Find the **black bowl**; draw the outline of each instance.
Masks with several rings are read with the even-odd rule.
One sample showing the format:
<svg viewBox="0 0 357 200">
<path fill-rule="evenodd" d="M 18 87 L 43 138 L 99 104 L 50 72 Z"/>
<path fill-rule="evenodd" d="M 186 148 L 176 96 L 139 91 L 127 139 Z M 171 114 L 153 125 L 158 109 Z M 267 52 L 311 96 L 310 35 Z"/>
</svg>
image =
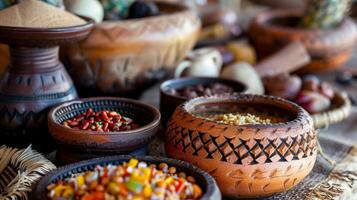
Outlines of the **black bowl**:
<svg viewBox="0 0 357 200">
<path fill-rule="evenodd" d="M 174 79 L 168 80 L 162 83 L 160 87 L 160 109 L 162 116 L 162 124 L 165 125 L 175 110 L 177 106 L 183 103 L 189 99 L 185 97 L 173 95 L 167 91 L 173 89 L 181 89 L 185 87 L 199 85 L 199 84 L 206 85 L 214 83 L 220 83 L 232 87 L 236 93 L 241 93 L 245 92 L 247 88 L 246 85 L 238 81 L 227 79 L 220 78 L 202 77 L 189 77 L 185 78 Z"/>
<path fill-rule="evenodd" d="M 47 199 L 46 194 L 46 187 L 50 184 L 55 182 L 59 180 L 62 180 L 76 173 L 80 173 L 85 171 L 94 169 L 98 165 L 104 166 L 105 165 L 112 164 L 116 165 L 129 160 L 134 156 L 122 155 L 119 156 L 115 156 L 99 158 L 88 160 L 73 164 L 65 166 L 51 172 L 42 178 L 35 186 L 30 195 L 30 199 L 35 200 L 43 200 Z M 157 164 L 164 162 L 171 166 L 176 167 L 179 172 L 184 172 L 188 175 L 193 176 L 199 185 L 202 189 L 204 194 L 201 199 L 210 200 L 221 200 L 221 194 L 218 188 L 214 179 L 206 172 L 188 163 L 183 161 L 166 158 L 154 157 L 147 156 L 145 157 L 136 157 L 138 160 L 143 161 L 148 163 Z"/>
</svg>

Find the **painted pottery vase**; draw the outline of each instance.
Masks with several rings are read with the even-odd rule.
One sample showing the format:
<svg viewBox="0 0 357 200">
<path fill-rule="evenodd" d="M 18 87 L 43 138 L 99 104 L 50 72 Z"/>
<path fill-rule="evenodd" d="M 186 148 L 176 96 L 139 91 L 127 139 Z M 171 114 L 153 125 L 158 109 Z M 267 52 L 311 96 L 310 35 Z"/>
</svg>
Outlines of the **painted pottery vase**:
<svg viewBox="0 0 357 200">
<path fill-rule="evenodd" d="M 310 173 L 315 163 L 317 154 L 316 143 L 317 139 L 312 119 L 305 110 L 293 103 L 277 97 L 258 95 L 244 95 L 234 96 L 223 96 L 201 97 L 191 100 L 179 106 L 168 123 L 165 138 L 165 148 L 169 157 L 187 161 L 210 173 L 216 180 L 224 196 L 231 198 L 251 198 L 264 197 L 288 190 L 297 184 Z M 196 116 L 195 112 L 211 112 L 216 110 L 232 112 L 236 110 L 242 112 L 249 112 L 253 110 L 258 113 L 263 113 L 268 116 L 280 118 L 281 122 L 270 124 L 249 124 L 237 126 L 222 124 Z"/>
<path fill-rule="evenodd" d="M 17 28 L 7 27 L 0 27 L 0 42 L 10 45 L 10 63 L 0 80 L 0 136 L 7 142 L 7 138 L 17 144 L 25 143 L 40 140 L 45 140 L 47 130 L 46 121 L 47 110 L 52 106 L 72 99 L 77 98 L 77 93 L 72 81 L 61 62 L 58 59 L 59 44 L 83 39 L 90 31 L 94 21 L 89 21 L 85 24 L 80 26 L 62 28 L 46 29 Z M 31 140 L 26 142 L 25 138 Z"/>
</svg>

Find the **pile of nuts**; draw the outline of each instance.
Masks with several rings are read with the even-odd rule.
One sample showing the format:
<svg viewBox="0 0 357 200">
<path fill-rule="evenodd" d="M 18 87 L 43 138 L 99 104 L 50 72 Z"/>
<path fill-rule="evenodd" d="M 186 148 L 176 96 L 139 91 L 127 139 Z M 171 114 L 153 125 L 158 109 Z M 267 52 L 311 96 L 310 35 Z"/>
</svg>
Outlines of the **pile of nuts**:
<svg viewBox="0 0 357 200">
<path fill-rule="evenodd" d="M 265 119 L 263 119 L 258 116 L 248 113 L 227 113 L 223 114 L 217 114 L 209 115 L 206 117 L 205 118 L 209 120 L 214 121 L 218 123 L 226 124 L 231 125 L 236 125 L 255 124 L 268 124 L 272 123 L 272 120 L 267 118 Z"/>
<path fill-rule="evenodd" d="M 114 111 L 102 110 L 95 113 L 92 108 L 88 108 L 86 112 L 68 120 L 64 121 L 62 124 L 67 127 L 76 129 L 87 130 L 102 132 L 111 132 L 124 131 L 134 129 L 139 127 L 139 125 L 135 123 L 132 119 L 125 117 Z"/>
<path fill-rule="evenodd" d="M 181 89 L 176 90 L 171 88 L 168 92 L 173 95 L 185 97 L 189 99 L 190 99 L 202 96 L 218 95 L 222 94 L 233 93 L 234 89 L 231 87 L 224 84 L 218 83 L 215 83 L 205 86 L 201 84 L 198 85 L 185 87 Z"/>
</svg>

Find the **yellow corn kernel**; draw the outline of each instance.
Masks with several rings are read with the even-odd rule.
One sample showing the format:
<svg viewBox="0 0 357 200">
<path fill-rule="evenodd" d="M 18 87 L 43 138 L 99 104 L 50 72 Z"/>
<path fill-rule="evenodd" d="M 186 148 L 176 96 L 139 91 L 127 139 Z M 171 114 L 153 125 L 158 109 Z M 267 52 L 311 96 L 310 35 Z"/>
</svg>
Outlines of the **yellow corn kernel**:
<svg viewBox="0 0 357 200">
<path fill-rule="evenodd" d="M 167 185 L 171 184 L 174 180 L 172 177 L 169 177 L 165 179 L 165 184 Z"/>
<path fill-rule="evenodd" d="M 143 192 L 144 196 L 144 197 L 148 198 L 151 197 L 152 193 L 152 189 L 150 185 L 145 185 Z"/>
<path fill-rule="evenodd" d="M 139 161 L 136 159 L 130 159 L 129 164 L 128 163 L 129 167 L 136 167 Z"/>
<path fill-rule="evenodd" d="M 78 176 L 77 179 L 77 183 L 78 187 L 81 187 L 84 183 L 85 181 L 83 176 Z"/>
</svg>

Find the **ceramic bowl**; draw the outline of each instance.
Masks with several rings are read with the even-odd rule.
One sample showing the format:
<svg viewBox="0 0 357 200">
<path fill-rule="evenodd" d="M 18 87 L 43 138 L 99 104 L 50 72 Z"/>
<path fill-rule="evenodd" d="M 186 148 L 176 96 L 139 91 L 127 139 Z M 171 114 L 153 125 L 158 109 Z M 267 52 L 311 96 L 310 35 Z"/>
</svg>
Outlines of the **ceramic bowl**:
<svg viewBox="0 0 357 200">
<path fill-rule="evenodd" d="M 216 180 L 224 196 L 231 198 L 251 198 L 264 197 L 288 190 L 297 184 L 310 173 L 315 163 L 317 154 L 316 142 L 317 138 L 312 119 L 305 110 L 293 103 L 277 97 L 258 95 L 243 95 L 202 97 L 196 98 L 179 106 L 168 123 L 165 135 L 165 149 L 169 157 L 187 161 L 210 173 Z M 236 126 L 222 124 L 196 116 L 198 112 L 234 111 L 251 112 L 251 110 L 279 119 L 279 122 L 270 124 L 252 124 Z"/>
<path fill-rule="evenodd" d="M 134 93 L 138 92 L 156 80 L 164 77 L 168 71 L 173 70 L 176 65 L 185 57 L 187 52 L 195 45 L 200 29 L 200 21 L 196 13 L 182 4 L 168 3 L 161 2 L 156 4 L 163 13 L 162 15 L 137 19 L 132 19 L 116 21 L 106 21 L 95 25 L 93 30 L 87 39 L 80 43 L 69 46 L 63 51 L 65 59 L 68 61 L 70 72 L 73 76 L 76 84 L 86 90 L 103 94 L 129 95 L 127 93 Z"/>
<path fill-rule="evenodd" d="M 293 41 L 301 41 L 304 45 L 311 57 L 311 62 L 297 71 L 300 73 L 313 73 L 334 70 L 342 66 L 351 56 L 357 40 L 357 27 L 351 18 L 348 17 L 342 21 L 340 25 L 334 28 L 323 30 L 313 30 L 298 28 L 297 27 L 298 22 L 302 15 L 302 12 L 295 10 L 288 10 L 271 10 L 261 13 L 254 19 L 250 27 L 249 34 L 252 43 L 256 49 L 259 58 L 262 59 L 280 50 L 284 46 Z"/>
<path fill-rule="evenodd" d="M 51 172 L 41 179 L 35 187 L 31 194 L 30 199 L 37 200 L 41 200 L 46 199 L 46 189 L 47 185 L 66 178 L 71 176 L 72 174 L 79 173 L 89 170 L 94 169 L 98 165 L 104 166 L 105 165 L 112 164 L 116 165 L 130 160 L 133 156 L 113 156 L 111 157 L 107 157 L 94 159 L 85 161 L 70 165 L 65 166 Z M 221 194 L 218 188 L 214 179 L 206 172 L 190 164 L 183 161 L 175 160 L 166 158 L 152 157 L 147 156 L 145 157 L 137 157 L 138 160 L 146 162 L 152 164 L 159 164 L 163 162 L 167 163 L 170 166 L 176 167 L 178 171 L 183 172 L 194 177 L 197 182 L 203 189 L 204 193 L 201 199 L 204 200 L 221 200 Z"/>
<path fill-rule="evenodd" d="M 238 81 L 227 79 L 220 78 L 200 77 L 189 77 L 185 78 L 174 79 L 168 80 L 162 83 L 160 87 L 160 110 L 162 114 L 162 121 L 164 126 L 168 120 L 174 112 L 177 106 L 184 102 L 188 100 L 188 98 L 180 96 L 173 95 L 168 92 L 171 89 L 181 89 L 185 87 L 197 85 L 199 84 L 206 85 L 214 83 L 220 83 L 229 86 L 233 87 L 235 92 L 240 93 L 246 91 L 246 86 L 242 83 Z"/>
<path fill-rule="evenodd" d="M 92 98 L 76 100 L 64 103 L 52 109 L 48 115 L 48 125 L 50 133 L 59 146 L 67 151 L 80 152 L 90 154 L 118 154 L 118 153 L 131 151 L 143 146 L 158 132 L 160 123 L 160 112 L 153 106 L 129 99 L 109 97 L 102 97 L 98 98 Z M 82 130 L 69 128 L 62 125 L 62 122 L 75 116 L 82 113 L 85 113 L 88 108 L 92 108 L 96 111 L 105 109 L 115 111 L 134 120 L 141 126 L 136 129 L 126 131 L 102 133 L 86 130 Z"/>
</svg>

